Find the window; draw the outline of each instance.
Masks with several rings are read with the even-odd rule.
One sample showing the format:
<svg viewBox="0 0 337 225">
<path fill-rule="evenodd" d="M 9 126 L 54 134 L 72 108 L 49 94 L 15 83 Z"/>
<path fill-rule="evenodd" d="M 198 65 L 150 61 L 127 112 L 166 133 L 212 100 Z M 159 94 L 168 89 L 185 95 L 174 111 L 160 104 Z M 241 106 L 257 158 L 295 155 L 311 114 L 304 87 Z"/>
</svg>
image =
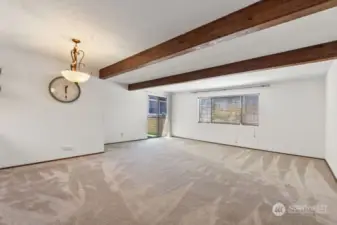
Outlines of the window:
<svg viewBox="0 0 337 225">
<path fill-rule="evenodd" d="M 166 115 L 167 114 L 166 101 L 164 101 L 160 100 L 159 103 L 159 114 L 162 115 Z"/>
<path fill-rule="evenodd" d="M 258 125 L 259 123 L 259 95 L 245 95 L 244 97 L 243 95 L 242 112 L 242 124 L 247 125 Z"/>
<path fill-rule="evenodd" d="M 198 99 L 199 105 L 199 123 L 224 123 L 241 125 L 250 125 L 259 126 L 259 94 L 254 94 L 252 95 L 234 96 L 218 97 L 200 98 Z"/>
<path fill-rule="evenodd" d="M 225 123 L 236 124 L 240 124 L 241 118 L 241 96 L 232 96 L 230 97 L 221 97 L 213 98 L 212 101 L 212 122 L 215 123 Z"/>
<path fill-rule="evenodd" d="M 149 96 L 148 114 L 152 116 L 156 116 L 160 115 L 162 116 L 166 116 L 167 113 L 166 98 L 153 96 Z"/>
<path fill-rule="evenodd" d="M 150 96 L 149 101 L 149 114 L 158 114 L 158 103 L 157 99 L 152 99 Z"/>
<path fill-rule="evenodd" d="M 199 122 L 202 123 L 210 123 L 211 121 L 211 98 L 199 98 Z"/>
</svg>

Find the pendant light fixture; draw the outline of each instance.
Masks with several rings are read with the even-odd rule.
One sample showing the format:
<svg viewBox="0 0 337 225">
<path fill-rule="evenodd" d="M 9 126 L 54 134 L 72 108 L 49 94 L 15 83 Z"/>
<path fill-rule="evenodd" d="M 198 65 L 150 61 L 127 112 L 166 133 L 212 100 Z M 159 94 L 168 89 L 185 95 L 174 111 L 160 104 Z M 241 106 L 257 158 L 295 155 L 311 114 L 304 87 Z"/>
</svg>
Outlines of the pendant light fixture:
<svg viewBox="0 0 337 225">
<path fill-rule="evenodd" d="M 77 45 L 80 43 L 80 40 L 76 39 L 72 39 L 75 45 L 73 49 L 72 49 L 70 53 L 71 53 L 72 62 L 70 66 L 70 70 L 67 70 L 61 71 L 61 74 L 68 80 L 72 82 L 81 83 L 88 81 L 90 77 L 90 75 L 86 73 L 82 72 L 79 71 L 81 66 L 84 67 L 85 65 L 82 61 L 85 55 L 84 51 L 83 50 L 79 50 Z M 78 57 L 81 56 L 81 58 L 78 63 Z"/>
</svg>

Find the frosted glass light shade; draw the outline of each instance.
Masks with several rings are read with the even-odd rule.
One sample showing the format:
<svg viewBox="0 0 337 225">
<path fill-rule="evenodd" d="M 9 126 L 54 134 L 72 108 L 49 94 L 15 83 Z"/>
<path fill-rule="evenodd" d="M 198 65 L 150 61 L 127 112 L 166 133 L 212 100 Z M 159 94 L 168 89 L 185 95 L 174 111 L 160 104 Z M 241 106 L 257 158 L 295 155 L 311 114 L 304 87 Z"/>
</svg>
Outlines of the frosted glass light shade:
<svg viewBox="0 0 337 225">
<path fill-rule="evenodd" d="M 77 71 L 65 70 L 66 71 L 61 71 L 62 76 L 66 78 L 68 80 L 72 82 L 81 83 L 85 82 L 89 80 L 90 76 L 89 74 Z"/>
</svg>

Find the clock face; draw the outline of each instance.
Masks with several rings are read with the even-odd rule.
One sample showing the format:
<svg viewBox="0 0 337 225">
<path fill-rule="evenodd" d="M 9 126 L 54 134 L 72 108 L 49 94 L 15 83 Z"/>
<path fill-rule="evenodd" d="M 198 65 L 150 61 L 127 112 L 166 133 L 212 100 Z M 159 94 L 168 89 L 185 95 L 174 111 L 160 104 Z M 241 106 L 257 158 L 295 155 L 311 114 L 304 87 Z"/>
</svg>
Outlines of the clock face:
<svg viewBox="0 0 337 225">
<path fill-rule="evenodd" d="M 49 91 L 52 97 L 58 101 L 65 103 L 70 103 L 75 101 L 80 97 L 81 91 L 81 90 L 78 84 L 69 81 L 63 77 L 57 77 L 51 81 L 49 85 Z"/>
</svg>

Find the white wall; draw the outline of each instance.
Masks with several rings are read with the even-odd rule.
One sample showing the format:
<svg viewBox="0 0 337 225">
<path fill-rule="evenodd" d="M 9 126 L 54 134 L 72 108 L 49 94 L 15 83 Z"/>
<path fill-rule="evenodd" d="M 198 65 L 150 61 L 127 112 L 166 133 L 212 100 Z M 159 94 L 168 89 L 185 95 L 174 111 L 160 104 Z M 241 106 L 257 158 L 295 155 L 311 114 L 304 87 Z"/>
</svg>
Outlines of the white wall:
<svg viewBox="0 0 337 225">
<path fill-rule="evenodd" d="M 326 160 L 330 166 L 330 167 L 337 178 L 337 60 L 332 65 L 327 75 L 326 80 L 326 156 Z"/>
<path fill-rule="evenodd" d="M 2 90 L 0 97 L 0 168 L 5 167 L 49 160 L 99 152 L 103 151 L 105 142 L 115 142 L 143 138 L 146 134 L 146 111 L 147 101 L 143 94 L 131 93 L 110 82 L 92 78 L 86 84 L 81 84 L 82 94 L 79 100 L 71 104 L 63 104 L 56 101 L 49 95 L 48 84 L 53 78 L 60 75 L 60 71 L 68 67 L 68 63 L 62 62 L 43 56 L 2 46 L 0 53 L 0 65 L 3 69 L 3 73 L 0 77 L 0 83 Z M 144 109 L 145 114 L 137 114 Z M 71 146 L 71 151 L 63 149 Z M 124 137 L 119 136 L 124 131 Z"/>
<path fill-rule="evenodd" d="M 129 91 L 124 87 L 114 83 L 110 82 L 105 82 L 104 85 L 104 117 L 105 143 L 111 143 L 134 140 L 138 140 L 147 138 L 147 123 L 148 101 L 148 95 L 143 91 Z"/>
<path fill-rule="evenodd" d="M 199 93 L 194 94 L 188 93 L 177 94 L 173 95 L 173 119 L 172 117 L 173 135 L 175 136 L 219 143 L 292 154 L 324 158 L 325 126 L 325 85 L 323 77 L 309 80 L 295 81 L 288 83 L 271 84 L 271 87 L 219 92 Z M 212 124 L 198 123 L 198 107 L 197 98 L 208 96 L 220 96 L 240 94 L 247 94 L 249 93 L 260 93 L 259 114 L 260 112 L 260 124 L 258 127 L 250 126 L 219 124 Z"/>
</svg>

